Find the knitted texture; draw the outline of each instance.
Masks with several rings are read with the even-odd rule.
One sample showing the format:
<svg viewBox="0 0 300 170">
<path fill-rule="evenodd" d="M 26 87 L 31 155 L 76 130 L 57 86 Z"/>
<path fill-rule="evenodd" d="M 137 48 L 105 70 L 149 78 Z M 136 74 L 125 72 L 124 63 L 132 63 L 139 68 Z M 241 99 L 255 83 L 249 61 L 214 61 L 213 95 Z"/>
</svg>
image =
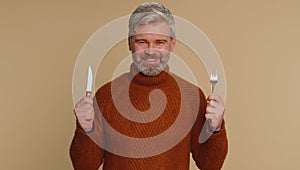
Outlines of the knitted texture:
<svg viewBox="0 0 300 170">
<path fill-rule="evenodd" d="M 104 161 L 103 170 L 155 170 L 159 169 L 168 170 L 189 170 L 189 154 L 191 152 L 197 166 L 204 170 L 213 170 L 221 168 L 227 153 L 227 141 L 224 123 L 220 132 L 211 136 L 208 140 L 201 144 L 198 142 L 202 127 L 204 126 L 205 118 L 206 99 L 202 91 L 197 87 L 189 83 L 177 76 L 168 72 L 168 67 L 161 73 L 157 76 L 151 77 L 145 76 L 137 71 L 136 67 L 132 64 L 130 73 L 127 73 L 108 83 L 99 89 L 95 96 L 96 109 L 95 126 L 95 131 L 90 134 L 86 134 L 82 129 L 78 123 L 70 150 L 70 154 L 74 168 L 81 170 L 92 170 L 97 169 Z M 116 136 L 114 130 L 128 137 L 137 138 L 152 138 L 160 135 L 167 131 L 169 131 L 165 138 L 161 139 L 156 143 L 135 143 L 122 140 Z M 156 154 L 149 155 L 149 151 Z M 134 157 L 134 155 L 139 155 L 139 157 Z M 176 127 L 172 126 L 176 123 Z"/>
</svg>

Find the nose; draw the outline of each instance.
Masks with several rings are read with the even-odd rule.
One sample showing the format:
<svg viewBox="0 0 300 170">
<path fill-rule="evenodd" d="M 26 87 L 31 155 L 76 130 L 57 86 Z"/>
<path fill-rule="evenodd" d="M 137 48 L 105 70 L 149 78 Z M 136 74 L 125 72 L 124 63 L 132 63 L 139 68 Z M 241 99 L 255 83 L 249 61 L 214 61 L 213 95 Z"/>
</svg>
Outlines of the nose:
<svg viewBox="0 0 300 170">
<path fill-rule="evenodd" d="M 156 52 L 154 48 L 149 48 L 145 49 L 144 53 L 145 51 L 145 55 L 146 54 L 151 56 L 155 54 Z"/>
</svg>

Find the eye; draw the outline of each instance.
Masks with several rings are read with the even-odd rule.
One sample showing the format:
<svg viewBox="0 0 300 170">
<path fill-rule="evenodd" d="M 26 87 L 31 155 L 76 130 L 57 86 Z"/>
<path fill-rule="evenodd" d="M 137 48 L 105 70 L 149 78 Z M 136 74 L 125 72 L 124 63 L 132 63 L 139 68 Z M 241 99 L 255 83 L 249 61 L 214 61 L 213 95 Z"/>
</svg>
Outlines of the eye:
<svg viewBox="0 0 300 170">
<path fill-rule="evenodd" d="M 155 43 L 159 46 L 162 46 L 166 44 L 166 41 L 162 40 L 160 40 Z"/>
<path fill-rule="evenodd" d="M 147 44 L 147 42 L 143 40 L 139 40 L 138 42 L 137 40 L 137 44 L 143 46 Z"/>
</svg>

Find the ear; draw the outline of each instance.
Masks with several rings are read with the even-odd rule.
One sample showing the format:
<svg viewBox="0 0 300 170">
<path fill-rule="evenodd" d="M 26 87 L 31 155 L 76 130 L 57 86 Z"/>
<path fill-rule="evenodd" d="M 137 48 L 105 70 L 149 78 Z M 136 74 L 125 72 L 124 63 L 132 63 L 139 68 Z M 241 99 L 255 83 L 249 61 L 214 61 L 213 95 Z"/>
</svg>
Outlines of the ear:
<svg viewBox="0 0 300 170">
<path fill-rule="evenodd" d="M 128 37 L 128 46 L 130 51 L 132 52 L 133 51 L 132 46 L 132 37 Z"/>
<path fill-rule="evenodd" d="M 172 53 L 174 49 L 176 44 L 176 38 L 171 38 L 171 45 L 170 50 Z"/>
</svg>

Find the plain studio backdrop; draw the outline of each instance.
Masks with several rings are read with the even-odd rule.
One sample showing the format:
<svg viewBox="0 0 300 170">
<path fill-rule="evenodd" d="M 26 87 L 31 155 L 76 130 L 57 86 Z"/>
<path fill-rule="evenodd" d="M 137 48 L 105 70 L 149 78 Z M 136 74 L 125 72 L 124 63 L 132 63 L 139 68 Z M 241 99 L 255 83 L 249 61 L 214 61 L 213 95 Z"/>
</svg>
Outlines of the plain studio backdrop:
<svg viewBox="0 0 300 170">
<path fill-rule="evenodd" d="M 300 37 L 300 2 L 296 0 L 254 0 L 250 1 L 240 0 L 214 1 L 202 0 L 164 0 L 160 1 L 169 8 L 173 14 L 184 18 L 200 28 L 210 39 L 220 55 L 226 73 L 227 87 L 226 114 L 225 118 L 229 142 L 229 152 L 224 164 L 223 170 L 263 170 L 267 169 L 278 170 L 284 169 L 293 170 L 299 169 L 300 161 L 299 113 L 300 61 L 299 43 Z M 72 89 L 72 78 L 76 60 L 81 49 L 90 36 L 101 27 L 115 19 L 130 14 L 144 0 L 128 0 L 124 1 L 110 0 L 79 1 L 63 0 L 41 1 L 34 0 L 24 1 L 12 1 L 1 1 L 0 12 L 0 73 L 1 77 L 0 92 L 1 96 L 0 141 L 0 169 L 19 170 L 68 170 L 72 169 L 68 151 L 75 128 L 75 118 L 72 112 L 73 108 Z M 96 73 L 96 89 L 112 78 L 112 71 L 121 60 L 129 54 L 125 40 L 116 45 L 107 55 Z M 197 80 L 208 96 L 210 87 L 208 75 L 202 64 L 193 59 L 193 52 L 181 42 L 178 43 L 174 53 L 186 61 L 196 75 Z M 193 162 L 191 169 L 195 169 Z"/>
</svg>

